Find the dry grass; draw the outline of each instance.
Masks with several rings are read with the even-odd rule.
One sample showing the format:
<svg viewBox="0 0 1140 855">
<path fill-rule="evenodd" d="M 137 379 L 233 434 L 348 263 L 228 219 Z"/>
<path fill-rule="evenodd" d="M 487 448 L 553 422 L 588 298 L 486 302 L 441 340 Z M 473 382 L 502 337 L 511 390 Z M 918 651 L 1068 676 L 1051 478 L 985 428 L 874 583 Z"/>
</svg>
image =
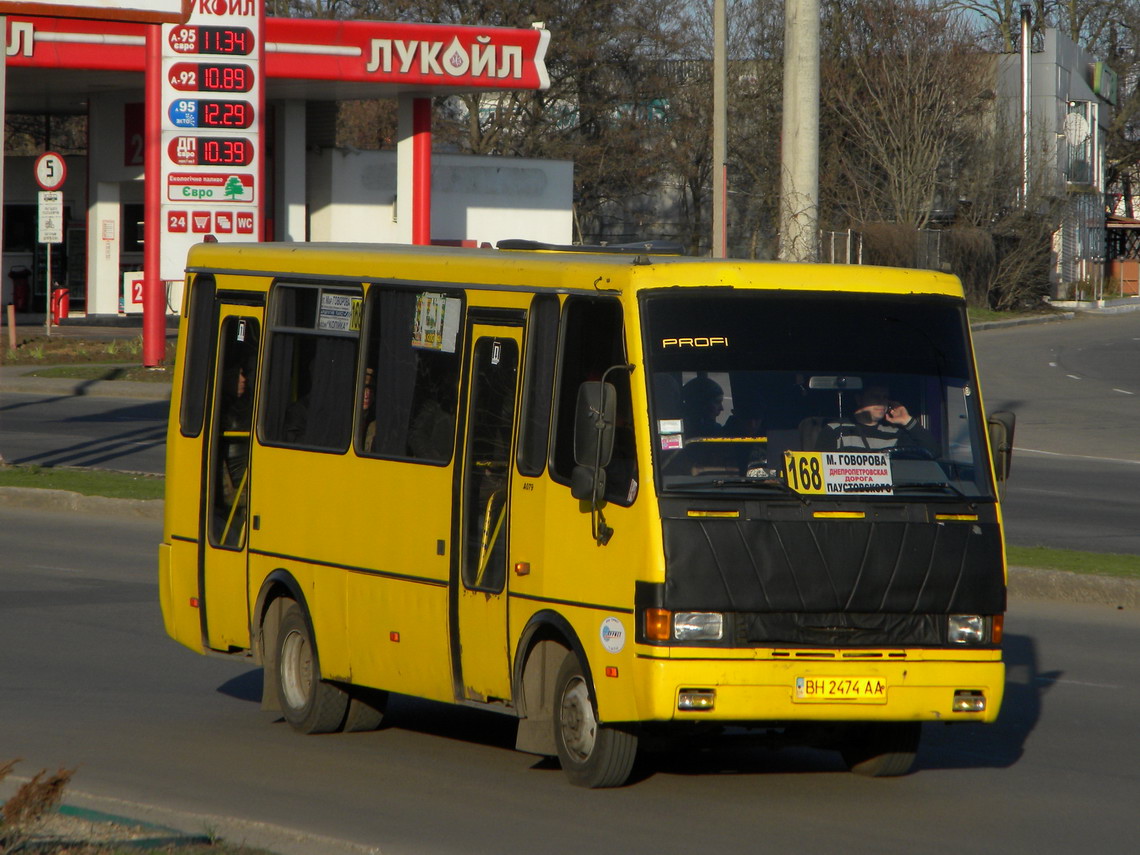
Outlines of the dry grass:
<svg viewBox="0 0 1140 855">
<path fill-rule="evenodd" d="M 154 372 L 141 366 L 142 337 L 100 339 L 67 335 L 36 335 L 19 340 L 15 348 L 0 347 L 0 364 L 10 366 L 26 366 L 34 368 L 58 367 L 57 373 L 41 376 L 74 376 L 58 373 L 68 367 L 89 372 L 112 371 L 115 377 L 97 378 L 84 376 L 79 379 L 102 379 L 155 380 Z M 167 339 L 164 359 L 166 366 L 173 366 L 175 355 L 175 340 Z M 111 369 L 106 366 L 116 364 L 126 366 L 118 369 Z"/>
</svg>

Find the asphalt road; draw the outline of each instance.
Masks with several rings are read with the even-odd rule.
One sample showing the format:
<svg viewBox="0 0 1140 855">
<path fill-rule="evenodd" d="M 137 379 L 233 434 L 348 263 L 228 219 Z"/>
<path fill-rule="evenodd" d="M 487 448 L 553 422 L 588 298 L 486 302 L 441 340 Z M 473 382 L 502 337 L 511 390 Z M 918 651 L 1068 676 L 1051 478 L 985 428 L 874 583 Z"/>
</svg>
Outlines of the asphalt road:
<svg viewBox="0 0 1140 855">
<path fill-rule="evenodd" d="M 5 391 L 0 401 L 0 456 L 8 463 L 88 467 L 157 474 L 163 473 L 165 466 L 165 442 L 168 401 L 59 394 L 33 394 Z"/>
<path fill-rule="evenodd" d="M 512 751 L 512 722 L 506 717 L 396 697 L 386 729 L 366 734 L 303 737 L 258 708 L 260 671 L 243 659 L 198 656 L 165 637 L 158 612 L 155 567 L 159 524 L 78 514 L 62 515 L 0 507 L 0 759 L 21 757 L 16 773 L 30 775 L 42 768 L 78 767 L 68 802 L 269 847 L 287 855 L 380 851 L 386 855 L 525 852 L 660 852 L 869 853 L 1121 853 L 1135 851 L 1135 806 L 1140 793 L 1140 742 L 1136 740 L 1135 712 L 1140 706 L 1140 613 L 1111 608 L 1014 600 L 1007 619 L 1008 690 L 1000 721 L 994 726 L 926 726 L 915 774 L 899 779 L 869 780 L 847 774 L 834 754 L 806 749 L 771 750 L 729 740 L 704 748 L 679 746 L 647 756 L 631 786 L 607 792 L 570 788 L 555 765 Z"/>
<path fill-rule="evenodd" d="M 1042 546 L 1140 555 L 1140 373 L 1140 311 L 1114 315 L 1078 315 L 1075 319 L 1045 324 L 982 330 L 974 335 L 985 403 L 989 411 L 1007 409 L 1017 413 L 1013 470 L 1005 492 L 1006 541 L 1019 546 Z"/>
</svg>

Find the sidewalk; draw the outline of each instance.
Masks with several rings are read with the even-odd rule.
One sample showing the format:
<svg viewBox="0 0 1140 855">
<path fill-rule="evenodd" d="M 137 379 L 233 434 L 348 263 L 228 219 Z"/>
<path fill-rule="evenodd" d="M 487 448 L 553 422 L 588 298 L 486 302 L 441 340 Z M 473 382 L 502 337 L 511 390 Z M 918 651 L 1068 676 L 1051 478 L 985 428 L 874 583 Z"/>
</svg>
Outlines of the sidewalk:
<svg viewBox="0 0 1140 855">
<path fill-rule="evenodd" d="M 27 365 L 11 366 L 0 364 L 0 395 L 18 393 L 58 397 L 67 396 L 88 396 L 134 398 L 154 400 L 169 400 L 171 391 L 170 382 L 142 382 L 119 380 L 93 380 L 35 377 L 31 375 L 42 368 Z M 106 368 L 125 367 L 134 367 L 137 363 L 124 364 L 106 364 Z M 172 375 L 173 366 L 166 366 L 166 372 Z"/>
</svg>

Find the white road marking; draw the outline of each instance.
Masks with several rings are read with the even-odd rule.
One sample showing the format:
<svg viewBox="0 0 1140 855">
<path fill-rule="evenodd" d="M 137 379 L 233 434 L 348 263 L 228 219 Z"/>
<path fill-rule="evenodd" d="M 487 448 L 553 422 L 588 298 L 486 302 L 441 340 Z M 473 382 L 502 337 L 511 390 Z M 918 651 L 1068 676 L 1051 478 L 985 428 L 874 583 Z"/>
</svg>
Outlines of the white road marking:
<svg viewBox="0 0 1140 855">
<path fill-rule="evenodd" d="M 1110 684 L 1046 677 L 1036 677 L 1034 682 L 1053 684 L 1061 684 L 1110 689 L 1118 689 L 1122 687 L 1117 684 Z"/>
<path fill-rule="evenodd" d="M 1033 449 L 1016 446 L 1014 450 L 1018 453 L 1038 454 L 1048 456 L 1099 461 L 1104 462 L 1140 465 L 1140 460 L 1114 458 L 1086 455 L 1067 454 L 1036 449 Z"/>
</svg>

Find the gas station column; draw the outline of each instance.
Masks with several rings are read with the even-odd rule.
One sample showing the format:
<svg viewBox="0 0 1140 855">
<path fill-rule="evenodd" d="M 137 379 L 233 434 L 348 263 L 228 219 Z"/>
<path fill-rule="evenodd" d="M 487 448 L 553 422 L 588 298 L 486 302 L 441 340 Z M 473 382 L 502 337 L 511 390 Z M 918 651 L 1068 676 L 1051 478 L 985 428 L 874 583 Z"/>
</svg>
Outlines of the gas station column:
<svg viewBox="0 0 1140 855">
<path fill-rule="evenodd" d="M 306 103 L 299 100 L 289 100 L 276 103 L 275 118 L 276 155 L 274 165 L 274 183 L 276 199 L 273 214 L 274 218 L 273 239 L 283 241 L 307 241 L 306 200 L 307 196 L 306 125 Z"/>
<path fill-rule="evenodd" d="M 397 186 L 400 190 L 397 200 L 397 216 L 401 240 L 410 244 L 425 245 L 431 243 L 431 98 L 420 95 L 401 94 L 398 103 Z"/>
</svg>

